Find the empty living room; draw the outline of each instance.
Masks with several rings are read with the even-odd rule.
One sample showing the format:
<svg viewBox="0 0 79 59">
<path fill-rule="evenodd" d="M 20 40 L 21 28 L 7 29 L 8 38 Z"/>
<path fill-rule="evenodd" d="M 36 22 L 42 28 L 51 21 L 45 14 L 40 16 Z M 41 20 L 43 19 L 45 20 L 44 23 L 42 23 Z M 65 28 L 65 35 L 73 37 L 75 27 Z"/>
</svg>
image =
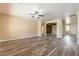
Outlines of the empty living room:
<svg viewBox="0 0 79 59">
<path fill-rule="evenodd" d="M 79 3 L 0 3 L 0 56 L 79 56 Z"/>
</svg>

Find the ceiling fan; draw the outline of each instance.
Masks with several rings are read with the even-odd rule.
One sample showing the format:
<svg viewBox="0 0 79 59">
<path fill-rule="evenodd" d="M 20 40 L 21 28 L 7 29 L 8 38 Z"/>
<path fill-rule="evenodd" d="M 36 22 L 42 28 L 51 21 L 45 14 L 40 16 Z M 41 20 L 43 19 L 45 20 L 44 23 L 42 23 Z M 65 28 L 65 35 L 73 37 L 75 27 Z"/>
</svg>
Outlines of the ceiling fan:
<svg viewBox="0 0 79 59">
<path fill-rule="evenodd" d="M 44 13 L 43 15 L 42 11 L 38 10 L 35 10 L 31 13 L 30 14 L 32 18 L 36 18 L 39 19 L 40 17 L 44 17 Z"/>
</svg>

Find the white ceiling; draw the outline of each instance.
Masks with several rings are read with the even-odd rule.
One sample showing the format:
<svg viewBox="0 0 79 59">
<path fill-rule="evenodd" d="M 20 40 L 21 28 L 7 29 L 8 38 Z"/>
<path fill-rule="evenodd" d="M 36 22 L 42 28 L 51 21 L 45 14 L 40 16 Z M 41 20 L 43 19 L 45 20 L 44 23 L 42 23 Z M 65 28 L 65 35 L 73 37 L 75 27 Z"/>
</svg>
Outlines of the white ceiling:
<svg viewBox="0 0 79 59">
<path fill-rule="evenodd" d="M 48 20 L 60 18 L 64 18 L 66 15 L 70 14 L 74 14 L 72 13 L 76 14 L 79 9 L 79 3 L 17 3 L 15 4 L 11 4 L 10 13 L 10 14 L 23 17 L 30 17 L 29 12 L 31 12 L 34 8 L 43 9 L 44 14 L 45 12 L 45 17 L 41 19 Z"/>
</svg>

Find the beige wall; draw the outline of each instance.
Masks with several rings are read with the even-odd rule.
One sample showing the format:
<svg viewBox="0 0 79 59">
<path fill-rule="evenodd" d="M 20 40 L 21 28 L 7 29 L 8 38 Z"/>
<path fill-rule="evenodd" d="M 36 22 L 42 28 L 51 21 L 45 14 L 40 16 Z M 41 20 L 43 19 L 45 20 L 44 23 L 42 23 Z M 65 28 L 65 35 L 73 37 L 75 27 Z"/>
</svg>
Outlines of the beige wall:
<svg viewBox="0 0 79 59">
<path fill-rule="evenodd" d="M 77 42 L 79 45 L 79 11 L 77 15 L 78 15 L 78 17 L 77 24 L 78 22 L 77 27 L 77 40 L 78 38 Z"/>
<path fill-rule="evenodd" d="M 52 25 L 52 34 L 57 34 L 57 25 Z"/>
<path fill-rule="evenodd" d="M 1 14 L 0 15 L 0 40 L 4 39 L 9 37 L 9 32 L 10 34 L 9 29 L 9 27 L 10 23 L 9 25 L 10 19 L 7 15 Z"/>
<path fill-rule="evenodd" d="M 14 17 L 10 19 L 10 35 L 13 37 L 24 37 L 37 36 L 38 34 L 38 23 L 34 21 L 20 18 L 16 17 Z"/>
<path fill-rule="evenodd" d="M 37 36 L 38 34 L 38 23 L 34 21 L 22 18 L 18 17 L 12 16 L 1 14 L 0 15 L 0 37 L 5 39 L 10 38 L 19 38 L 28 37 Z"/>
<path fill-rule="evenodd" d="M 0 13 L 4 13 L 9 14 L 10 13 L 11 5 L 10 3 L 0 3 Z"/>
<path fill-rule="evenodd" d="M 42 27 L 42 21 L 40 19 L 38 22 L 38 36 L 42 36 L 43 32 L 41 31 L 43 30 Z"/>
</svg>

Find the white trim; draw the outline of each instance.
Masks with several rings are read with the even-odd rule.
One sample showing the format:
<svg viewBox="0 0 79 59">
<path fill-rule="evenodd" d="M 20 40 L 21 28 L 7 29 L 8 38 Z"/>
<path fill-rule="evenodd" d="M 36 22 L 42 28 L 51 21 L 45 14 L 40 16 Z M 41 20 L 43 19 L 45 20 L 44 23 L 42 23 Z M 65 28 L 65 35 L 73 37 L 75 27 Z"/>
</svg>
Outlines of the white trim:
<svg viewBox="0 0 79 59">
<path fill-rule="evenodd" d="M 20 37 L 9 39 L 4 40 L 0 40 L 0 42 L 3 42 L 13 40 L 18 40 L 16 39 L 20 40 L 18 39 L 28 38 L 35 37 L 39 37 L 39 35 L 37 35 L 35 36 L 24 37 Z"/>
<path fill-rule="evenodd" d="M 55 20 L 46 21 L 45 24 L 52 23 L 57 23 L 58 20 L 57 19 Z"/>
</svg>

